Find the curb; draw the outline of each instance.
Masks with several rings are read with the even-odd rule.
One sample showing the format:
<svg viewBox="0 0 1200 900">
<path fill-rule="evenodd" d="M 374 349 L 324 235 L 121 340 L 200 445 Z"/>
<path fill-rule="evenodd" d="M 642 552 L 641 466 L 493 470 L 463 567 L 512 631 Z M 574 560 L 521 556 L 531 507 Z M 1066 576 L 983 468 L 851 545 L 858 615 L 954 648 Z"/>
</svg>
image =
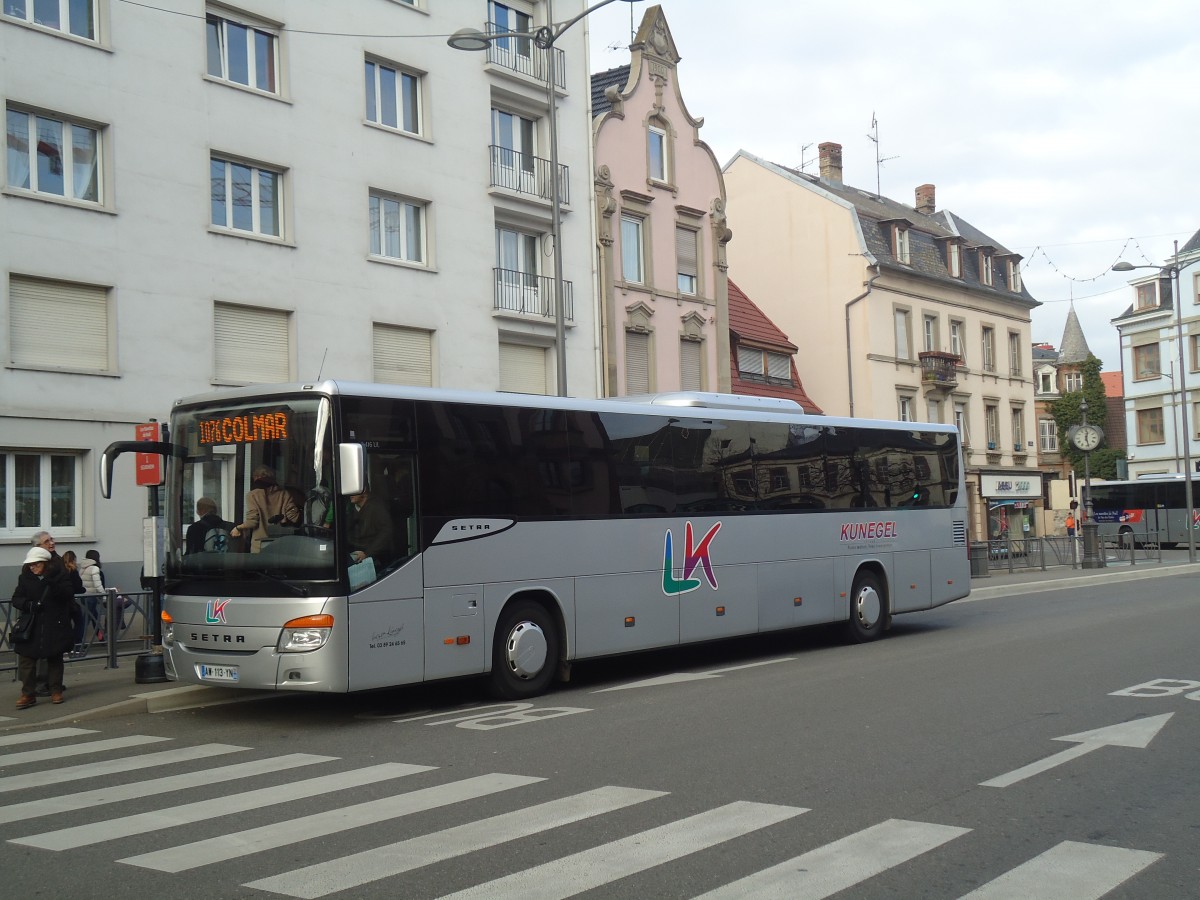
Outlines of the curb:
<svg viewBox="0 0 1200 900">
<path fill-rule="evenodd" d="M 972 589 L 969 596 L 954 602 L 961 603 L 1007 595 L 1017 591 L 1023 594 L 1040 593 L 1065 588 L 1077 587 L 1093 583 L 1101 571 L 1106 582 L 1120 582 L 1150 579 L 1200 572 L 1200 563 L 1167 566 L 1143 567 L 1127 566 L 1119 570 L 1107 567 L 1103 570 L 1090 570 L 1098 574 L 1081 575 L 1058 578 L 1047 578 L 1037 581 L 1006 582 Z"/>
</svg>

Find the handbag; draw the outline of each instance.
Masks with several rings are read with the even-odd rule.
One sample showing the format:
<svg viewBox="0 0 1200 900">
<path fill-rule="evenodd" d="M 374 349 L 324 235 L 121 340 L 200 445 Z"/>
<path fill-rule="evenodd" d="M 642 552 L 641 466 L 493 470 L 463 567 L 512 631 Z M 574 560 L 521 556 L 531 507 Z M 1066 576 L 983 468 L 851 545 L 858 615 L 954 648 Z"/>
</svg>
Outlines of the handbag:
<svg viewBox="0 0 1200 900">
<path fill-rule="evenodd" d="M 16 623 L 9 631 L 8 640 L 10 646 L 28 641 L 33 637 L 37 612 L 49 591 L 48 587 L 43 590 L 42 597 L 37 601 L 31 603 L 29 609 L 22 611 Z"/>
</svg>

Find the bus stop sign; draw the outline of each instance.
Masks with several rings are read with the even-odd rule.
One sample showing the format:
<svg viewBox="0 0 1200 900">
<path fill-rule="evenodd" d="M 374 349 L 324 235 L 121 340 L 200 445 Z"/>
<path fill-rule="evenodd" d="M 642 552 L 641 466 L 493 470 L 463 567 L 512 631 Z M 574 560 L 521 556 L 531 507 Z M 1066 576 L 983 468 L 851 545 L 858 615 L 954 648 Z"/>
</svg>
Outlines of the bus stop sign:
<svg viewBox="0 0 1200 900">
<path fill-rule="evenodd" d="M 136 485 L 141 486 L 156 486 L 163 484 L 163 459 L 158 453 L 135 453 Z M 135 436 L 137 441 L 161 441 L 161 425 L 157 422 L 135 425 Z"/>
</svg>

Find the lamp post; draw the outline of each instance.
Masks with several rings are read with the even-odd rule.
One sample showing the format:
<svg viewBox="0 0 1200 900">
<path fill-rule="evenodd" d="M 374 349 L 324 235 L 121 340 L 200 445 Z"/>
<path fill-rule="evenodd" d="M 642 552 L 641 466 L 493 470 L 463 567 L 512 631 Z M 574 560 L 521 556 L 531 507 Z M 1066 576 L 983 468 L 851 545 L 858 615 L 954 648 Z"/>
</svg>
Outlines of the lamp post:
<svg viewBox="0 0 1200 900">
<path fill-rule="evenodd" d="M 552 196 L 552 237 L 554 248 L 554 298 L 557 392 L 559 396 L 567 396 L 567 373 L 566 369 L 564 289 L 561 253 L 561 223 L 557 120 L 556 65 L 553 49 L 558 38 L 577 22 L 615 0 L 601 0 L 570 19 L 559 23 L 552 22 L 538 27 L 531 32 L 513 31 L 485 33 L 473 28 L 458 29 L 446 42 L 454 49 L 468 51 L 484 51 L 497 41 L 512 38 L 532 39 L 534 45 L 546 54 L 546 78 L 549 113 L 549 131 Z M 547 18 L 553 20 L 553 1 L 547 0 Z M 639 0 L 624 0 L 624 2 L 639 2 Z"/>
<path fill-rule="evenodd" d="M 1123 260 L 1112 266 L 1112 271 L 1127 272 L 1142 268 L 1167 269 L 1172 287 L 1172 301 L 1175 308 L 1175 320 L 1180 377 L 1179 381 L 1181 429 L 1183 433 L 1184 480 L 1186 509 L 1185 522 L 1188 538 L 1188 563 L 1196 563 L 1195 517 L 1193 499 L 1192 469 L 1190 452 L 1191 434 L 1189 429 L 1188 400 L 1186 381 L 1186 359 L 1182 318 L 1182 297 L 1180 291 L 1180 271 L 1178 241 L 1175 241 L 1171 265 L 1162 267 L 1131 264 Z"/>
</svg>

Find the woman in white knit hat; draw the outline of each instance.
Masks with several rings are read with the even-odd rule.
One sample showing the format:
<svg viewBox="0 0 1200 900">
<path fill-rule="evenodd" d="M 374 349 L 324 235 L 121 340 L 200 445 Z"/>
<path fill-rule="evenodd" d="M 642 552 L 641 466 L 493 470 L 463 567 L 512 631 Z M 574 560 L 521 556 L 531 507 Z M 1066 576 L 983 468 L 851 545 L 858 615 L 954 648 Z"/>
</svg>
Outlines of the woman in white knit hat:
<svg viewBox="0 0 1200 900">
<path fill-rule="evenodd" d="M 20 614 L 14 631 L 21 632 L 31 616 L 32 626 L 28 634 L 12 644 L 18 656 L 18 670 L 21 683 L 21 693 L 16 705 L 18 710 L 34 706 L 37 700 L 35 689 L 37 661 L 45 658 L 52 703 L 63 703 L 64 654 L 74 644 L 74 621 L 79 614 L 72 587 L 62 567 L 47 571 L 51 555 L 48 550 L 35 545 L 26 554 L 12 599 L 12 605 Z"/>
</svg>

